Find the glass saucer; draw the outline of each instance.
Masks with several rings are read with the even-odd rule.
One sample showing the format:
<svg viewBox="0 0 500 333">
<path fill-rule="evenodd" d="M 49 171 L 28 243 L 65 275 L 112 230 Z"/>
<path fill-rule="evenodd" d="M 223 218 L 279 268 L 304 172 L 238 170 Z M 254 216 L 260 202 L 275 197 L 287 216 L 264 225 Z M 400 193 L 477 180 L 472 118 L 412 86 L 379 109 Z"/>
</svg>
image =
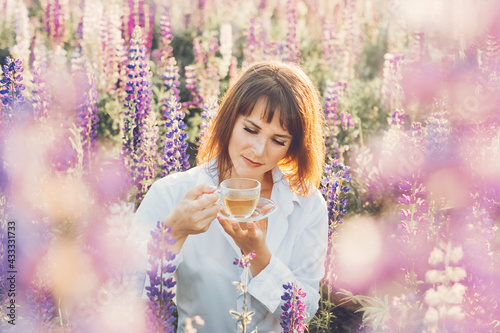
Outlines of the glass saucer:
<svg viewBox="0 0 500 333">
<path fill-rule="evenodd" d="M 240 218 L 236 219 L 230 216 L 226 211 L 224 205 L 222 205 L 224 210 L 223 212 L 219 212 L 218 215 L 219 216 L 226 219 L 231 219 L 236 220 L 239 222 L 252 222 L 267 218 L 277 210 L 277 206 L 275 202 L 269 199 L 260 197 L 256 208 L 250 217 L 244 219 Z"/>
</svg>

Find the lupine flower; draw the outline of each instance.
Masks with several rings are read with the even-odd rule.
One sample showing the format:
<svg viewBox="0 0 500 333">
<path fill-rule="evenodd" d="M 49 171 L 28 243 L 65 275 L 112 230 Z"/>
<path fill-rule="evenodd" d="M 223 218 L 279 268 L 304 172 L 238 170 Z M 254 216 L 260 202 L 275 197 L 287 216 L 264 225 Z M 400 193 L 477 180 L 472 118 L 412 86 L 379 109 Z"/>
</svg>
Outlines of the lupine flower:
<svg viewBox="0 0 500 333">
<path fill-rule="evenodd" d="M 103 20 L 102 38 L 102 79 L 99 81 L 103 83 L 103 90 L 110 94 L 115 94 L 119 96 L 120 100 L 124 100 L 123 81 L 126 81 L 125 74 L 125 67 L 127 59 L 127 52 L 125 48 L 125 41 L 122 36 L 121 25 L 121 18 L 122 12 L 121 1 L 116 0 L 113 2 L 109 2 L 105 4 Z"/>
<path fill-rule="evenodd" d="M 397 126 L 398 127 L 402 129 L 404 127 L 405 121 L 405 111 L 401 109 L 396 109 L 393 113 L 391 117 L 391 125 Z"/>
<path fill-rule="evenodd" d="M 412 171 L 405 176 L 402 176 L 399 180 L 398 186 L 401 193 L 397 201 L 407 207 L 401 209 L 397 216 L 401 219 L 401 226 L 400 230 L 403 231 L 403 240 L 408 241 L 408 235 L 414 235 L 425 232 L 428 222 L 427 214 L 429 208 L 426 200 L 427 194 L 427 190 L 421 180 L 420 171 L 417 164 Z M 412 125 L 405 138 L 405 145 L 409 151 L 418 152 L 423 149 L 423 144 L 421 124 L 415 121 Z"/>
<path fill-rule="evenodd" d="M 15 45 L 10 48 L 10 52 L 13 57 L 21 60 L 21 63 L 28 64 L 30 59 L 30 43 L 31 37 L 29 20 L 28 13 L 28 9 L 23 1 L 18 1 L 16 5 L 15 14 L 14 30 L 15 34 Z M 31 80 L 31 75 L 28 73 L 29 67 L 25 67 L 26 70 L 24 75 L 27 81 Z"/>
<path fill-rule="evenodd" d="M 230 24 L 226 23 L 221 25 L 220 32 L 220 52 L 222 57 L 222 61 L 220 62 L 219 69 L 219 73 L 220 77 L 225 78 L 228 74 L 232 59 L 232 51 L 233 43 L 232 28 Z"/>
<path fill-rule="evenodd" d="M 451 153 L 450 148 L 449 137 L 451 133 L 451 129 L 447 118 L 444 113 L 438 112 L 433 114 L 427 118 L 427 124 L 425 128 L 425 134 L 426 145 L 427 151 L 431 160 L 441 159 L 449 159 Z"/>
<path fill-rule="evenodd" d="M 250 254 L 242 256 L 242 258 L 235 258 L 233 265 L 236 265 L 242 268 L 246 268 L 250 266 L 250 264 L 251 260 L 255 258 L 255 253 L 250 253 Z"/>
<path fill-rule="evenodd" d="M 462 311 L 461 305 L 467 288 L 460 282 L 467 276 L 467 272 L 463 268 L 450 265 L 452 264 L 457 265 L 462 258 L 464 253 L 461 247 L 453 247 L 451 242 L 446 243 L 441 243 L 439 247 L 435 247 L 429 258 L 429 263 L 436 268 L 427 271 L 425 275 L 426 282 L 434 285 L 426 291 L 424 297 L 424 302 L 428 307 L 424 317 L 423 322 L 429 331 L 434 331 L 440 326 L 439 322 L 454 321 L 459 321 L 465 318 L 465 314 Z M 444 269 L 439 269 L 439 264 Z"/>
<path fill-rule="evenodd" d="M 39 332 L 50 332 L 51 323 L 54 317 L 54 312 L 56 309 L 54 296 L 51 289 L 42 283 L 41 279 L 36 279 L 30 286 L 26 292 L 27 307 L 29 310 L 31 319 L 32 319 Z"/>
<path fill-rule="evenodd" d="M 180 101 L 180 93 L 179 88 L 180 84 L 179 79 L 180 79 L 179 70 L 177 63 L 174 57 L 169 57 L 166 61 L 165 71 L 163 76 L 164 82 L 163 84 L 167 91 L 167 96 L 168 94 L 167 100 L 171 96 L 175 97 L 176 101 Z"/>
<path fill-rule="evenodd" d="M 286 41 L 285 45 L 286 49 L 286 57 L 284 60 L 289 62 L 298 63 L 300 55 L 299 45 L 299 41 L 297 37 L 297 14 L 296 10 L 297 6 L 297 0 L 288 0 L 286 8 L 287 8 L 287 14 L 288 28 Z"/>
<path fill-rule="evenodd" d="M 99 119 L 98 114 L 99 110 L 97 107 L 98 98 L 99 94 L 97 93 L 96 86 L 95 75 L 93 75 L 90 68 L 87 68 L 87 73 L 82 73 L 85 77 L 87 82 L 84 86 L 85 91 L 81 94 L 81 101 L 77 107 L 77 125 L 79 129 L 83 152 L 84 153 L 83 160 L 84 165 L 87 165 L 92 159 L 92 154 L 96 152 L 97 131 Z"/>
<path fill-rule="evenodd" d="M 149 66 L 146 61 L 145 49 L 144 42 L 141 37 L 141 28 L 137 25 L 130 41 L 128 69 L 128 80 L 126 84 L 126 89 L 127 95 L 125 105 L 125 112 L 123 132 L 123 140 L 122 155 L 128 165 L 138 189 L 137 195 L 139 199 L 146 192 L 156 175 L 155 171 L 156 167 L 156 140 L 158 133 L 158 129 L 155 123 L 154 115 L 151 111 L 152 89 L 151 72 Z"/>
<path fill-rule="evenodd" d="M 334 154 L 338 152 L 339 148 L 337 140 L 337 136 L 339 133 L 339 129 L 338 125 L 340 124 L 337 107 L 338 105 L 338 99 L 340 82 L 327 81 L 326 90 L 324 96 L 325 129 L 325 141 L 327 154 L 328 153 Z"/>
<path fill-rule="evenodd" d="M 248 275 L 248 271 L 251 264 L 251 260 L 255 258 L 256 254 L 252 252 L 241 257 L 243 258 L 235 258 L 233 264 L 240 267 L 244 269 L 245 273 L 244 281 L 233 282 L 233 284 L 237 286 L 237 291 L 243 291 L 243 298 L 242 311 L 238 312 L 234 310 L 229 311 L 232 316 L 239 321 L 242 333 L 246 333 L 247 325 L 251 322 L 253 314 L 256 312 L 254 311 L 249 311 L 247 304 L 247 297 Z"/>
<path fill-rule="evenodd" d="M 321 52 L 321 60 L 326 68 L 331 68 L 335 66 L 335 61 L 337 58 L 336 54 L 337 54 L 336 46 L 335 27 L 334 23 L 330 19 L 325 19 L 323 26 L 322 32 L 321 47 L 322 45 Z"/>
<path fill-rule="evenodd" d="M 164 109 L 164 114 L 163 119 L 166 132 L 163 143 L 163 152 L 162 156 L 163 162 L 161 166 L 162 172 L 161 176 L 163 177 L 171 173 L 184 171 L 190 168 L 189 158 L 189 154 L 186 153 L 188 146 L 187 139 L 187 135 L 184 131 L 186 125 L 183 120 L 184 116 L 184 112 L 181 111 L 181 106 L 174 95 L 165 100 Z"/>
<path fill-rule="evenodd" d="M 148 53 L 151 47 L 152 39 L 153 35 L 154 15 L 153 9 L 146 1 L 142 0 L 128 0 L 128 17 L 124 23 L 125 25 L 126 37 L 131 36 L 131 38 L 138 25 L 145 34 L 145 39 L 144 43 L 145 51 Z"/>
<path fill-rule="evenodd" d="M 297 289 L 296 284 L 290 282 L 282 286 L 286 290 L 281 298 L 285 303 L 281 307 L 283 311 L 281 315 L 281 324 L 284 333 L 304 332 L 305 328 L 304 322 L 305 318 L 305 310 L 306 306 L 301 299 L 305 298 L 306 294 L 301 288 Z"/>
<path fill-rule="evenodd" d="M 413 38 L 413 43 L 411 55 L 412 56 L 412 60 L 417 61 L 417 62 L 422 60 L 424 54 L 425 34 L 422 32 L 414 32 L 412 36 Z"/>
<path fill-rule="evenodd" d="M 173 49 L 171 45 L 170 45 L 173 38 L 172 31 L 171 21 L 168 7 L 164 9 L 164 10 L 161 16 L 160 21 L 161 45 L 162 43 L 161 54 L 161 64 L 165 67 L 169 58 L 173 56 Z"/>
<path fill-rule="evenodd" d="M 321 183 L 320 191 L 326 197 L 329 219 L 329 235 L 334 233 L 338 224 L 343 224 L 342 216 L 347 213 L 346 208 L 348 201 L 345 197 L 345 194 L 349 192 L 349 188 L 345 184 L 351 181 L 350 168 L 345 166 L 336 159 L 332 159 L 325 167 L 325 176 L 322 178 Z M 340 194 L 344 192 L 344 196 Z"/>
<path fill-rule="evenodd" d="M 33 66 L 32 93 L 32 103 L 34 114 L 35 119 L 45 119 L 49 116 L 50 102 L 50 97 L 45 80 L 46 67 L 37 63 L 39 62 L 34 62 Z"/>
<path fill-rule="evenodd" d="M 46 2 L 45 12 L 44 19 L 44 27 L 48 37 L 54 44 L 58 44 L 62 43 L 65 32 L 65 12 L 66 8 L 64 8 L 60 0 L 50 0 Z"/>
<path fill-rule="evenodd" d="M 356 7 L 357 1 L 353 0 L 345 0 L 342 12 L 342 24 L 339 32 L 338 30 L 337 35 L 343 37 L 338 43 L 338 45 L 335 51 L 339 57 L 333 64 L 333 70 L 335 75 L 345 80 L 353 80 L 356 72 L 355 68 L 359 62 L 361 54 L 361 46 L 363 43 L 362 34 L 359 27 L 359 23 L 360 19 L 357 13 Z M 337 16 L 335 12 L 333 16 Z M 338 8 L 334 11 L 337 12 Z"/>
<path fill-rule="evenodd" d="M 204 78 L 200 94 L 206 98 L 213 96 L 218 97 L 220 93 L 219 86 L 220 77 L 219 76 L 219 64 L 220 58 L 216 57 L 216 53 L 219 49 L 218 44 L 218 39 L 213 34 L 209 42 L 209 47 L 208 56 Z"/>
<path fill-rule="evenodd" d="M 394 54 L 388 53 L 384 56 L 383 83 L 382 91 L 383 95 L 383 100 L 387 108 L 391 110 L 399 107 L 403 99 L 404 92 L 401 85 L 402 75 L 402 67 L 404 63 L 406 55 L 402 54 Z"/>
<path fill-rule="evenodd" d="M 183 107 L 192 108 L 196 108 L 203 103 L 203 99 L 198 90 L 197 85 L 196 74 L 194 66 L 186 66 L 185 69 L 186 85 L 186 89 L 189 91 L 190 95 L 189 101 L 182 104 Z"/>
<path fill-rule="evenodd" d="M 354 124 L 352 119 L 352 115 L 350 114 L 346 111 L 342 111 L 340 114 L 340 120 L 342 127 L 343 130 L 345 131 L 349 129 L 350 128 L 354 128 Z"/>
<path fill-rule="evenodd" d="M 204 138 L 212 121 L 215 117 L 217 113 L 218 109 L 218 105 L 217 98 L 213 97 L 205 101 L 202 106 L 202 111 L 201 116 L 203 120 L 202 124 L 200 126 L 201 131 L 200 134 L 200 141 Z"/>
<path fill-rule="evenodd" d="M 286 4 L 287 13 L 288 29 L 286 34 L 286 38 L 285 47 L 286 51 L 284 60 L 289 62 L 298 63 L 300 55 L 299 46 L 299 41 L 297 38 L 297 0 L 288 0 Z"/>
<path fill-rule="evenodd" d="M 262 29 L 260 21 L 255 18 L 251 18 L 247 27 L 244 33 L 245 38 L 244 59 L 244 65 L 252 63 L 259 60 L 262 60 L 264 51 L 263 48 L 262 34 Z"/>
<path fill-rule="evenodd" d="M 172 290 L 176 283 L 173 279 L 172 274 L 176 268 L 171 262 L 175 259 L 176 255 L 171 250 L 171 246 L 175 244 L 175 240 L 171 235 L 172 229 L 167 227 L 163 222 L 158 222 L 156 229 L 151 232 L 152 239 L 148 244 L 149 263 L 151 268 L 147 272 L 149 279 L 149 286 L 146 287 L 148 299 L 147 304 L 147 323 L 148 329 L 158 332 L 174 332 L 174 325 L 175 317 L 173 313 L 176 307 L 173 301 L 175 294 Z"/>
<path fill-rule="evenodd" d="M 24 70 L 21 62 L 19 59 L 15 60 L 9 57 L 6 58 L 6 63 L 2 68 L 3 77 L 0 80 L 0 97 L 2 104 L 1 111 L 2 113 L 1 122 L 9 123 L 15 116 L 14 112 L 24 105 L 24 97 L 21 92 L 25 90 L 24 84 L 20 83 L 24 78 L 20 75 Z"/>
</svg>

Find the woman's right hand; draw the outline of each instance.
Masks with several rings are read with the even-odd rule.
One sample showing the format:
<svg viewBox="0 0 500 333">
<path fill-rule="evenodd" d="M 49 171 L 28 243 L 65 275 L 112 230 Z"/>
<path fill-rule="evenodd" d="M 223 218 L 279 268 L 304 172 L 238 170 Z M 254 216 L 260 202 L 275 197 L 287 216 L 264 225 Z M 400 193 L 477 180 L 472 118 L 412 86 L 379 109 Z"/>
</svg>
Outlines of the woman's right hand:
<svg viewBox="0 0 500 333">
<path fill-rule="evenodd" d="M 217 202 L 219 198 L 217 193 L 214 193 L 217 188 L 206 184 L 202 184 L 188 191 L 174 209 L 165 219 L 166 225 L 172 228 L 172 235 L 176 240 L 173 250 L 178 253 L 188 235 L 193 234 L 198 234 L 207 231 L 211 223 L 216 217 L 221 207 Z"/>
</svg>

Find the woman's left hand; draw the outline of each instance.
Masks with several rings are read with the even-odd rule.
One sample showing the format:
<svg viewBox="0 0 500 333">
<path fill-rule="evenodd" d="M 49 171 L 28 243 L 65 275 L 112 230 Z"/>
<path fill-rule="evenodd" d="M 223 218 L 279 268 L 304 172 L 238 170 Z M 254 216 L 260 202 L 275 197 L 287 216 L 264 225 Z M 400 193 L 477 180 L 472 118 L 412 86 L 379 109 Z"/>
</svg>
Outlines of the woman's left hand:
<svg viewBox="0 0 500 333">
<path fill-rule="evenodd" d="M 217 217 L 224 230 L 232 237 L 236 244 L 242 251 L 243 254 L 248 254 L 252 252 L 256 253 L 263 248 L 267 247 L 266 242 L 267 219 L 260 220 L 255 222 L 238 222 L 233 219 L 225 219 L 221 217 Z"/>
</svg>

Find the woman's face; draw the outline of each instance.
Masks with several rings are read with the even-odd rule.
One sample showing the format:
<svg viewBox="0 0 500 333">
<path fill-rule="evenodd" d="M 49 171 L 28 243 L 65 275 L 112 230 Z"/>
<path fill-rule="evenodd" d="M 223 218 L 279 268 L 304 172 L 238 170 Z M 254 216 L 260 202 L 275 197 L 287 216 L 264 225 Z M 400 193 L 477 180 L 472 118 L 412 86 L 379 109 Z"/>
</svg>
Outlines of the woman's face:
<svg viewBox="0 0 500 333">
<path fill-rule="evenodd" d="M 264 117 L 264 111 L 266 106 L 265 99 L 262 98 L 256 103 L 254 108 L 250 114 L 246 116 L 240 115 L 236 121 L 229 141 L 228 152 L 233 165 L 231 177 L 235 177 L 252 178 L 263 182 L 265 174 L 276 166 L 280 160 L 285 157 L 292 140 L 290 133 L 280 125 L 278 112 L 275 113 L 271 123 L 267 123 Z"/>
</svg>

